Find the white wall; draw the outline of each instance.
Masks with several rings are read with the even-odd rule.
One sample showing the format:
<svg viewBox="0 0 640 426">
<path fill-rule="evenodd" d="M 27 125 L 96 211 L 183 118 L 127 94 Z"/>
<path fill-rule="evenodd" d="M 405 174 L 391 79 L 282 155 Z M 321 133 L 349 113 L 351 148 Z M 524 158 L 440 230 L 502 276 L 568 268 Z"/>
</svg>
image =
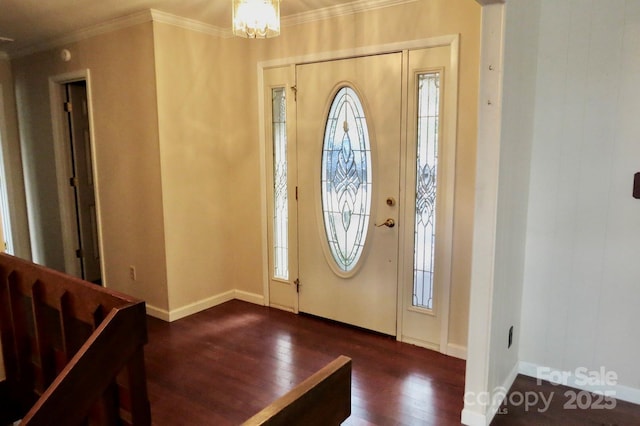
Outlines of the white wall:
<svg viewBox="0 0 640 426">
<path fill-rule="evenodd" d="M 523 297 L 520 360 L 531 364 L 569 371 L 582 367 L 597 369 L 602 366 L 618 374 L 620 385 L 640 390 L 638 311 L 640 305 L 640 201 L 632 198 L 633 173 L 640 171 L 640 121 L 637 116 L 640 111 L 640 2 L 636 0 L 577 0 L 569 1 L 543 0 L 541 8 L 533 151 L 532 156 Z"/>
</svg>

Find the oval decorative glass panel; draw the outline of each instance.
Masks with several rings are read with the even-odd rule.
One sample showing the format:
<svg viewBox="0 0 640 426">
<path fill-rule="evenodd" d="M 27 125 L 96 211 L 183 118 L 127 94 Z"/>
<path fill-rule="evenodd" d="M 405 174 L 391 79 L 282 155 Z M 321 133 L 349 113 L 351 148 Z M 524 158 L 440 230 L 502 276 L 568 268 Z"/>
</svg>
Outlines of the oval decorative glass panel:
<svg viewBox="0 0 640 426">
<path fill-rule="evenodd" d="M 321 194 L 325 231 L 330 251 L 340 271 L 349 272 L 356 266 L 364 247 L 367 235 L 371 205 L 371 152 L 367 125 L 361 101 L 353 89 L 345 86 L 338 91 L 332 103 L 326 122 L 322 156 Z"/>
</svg>

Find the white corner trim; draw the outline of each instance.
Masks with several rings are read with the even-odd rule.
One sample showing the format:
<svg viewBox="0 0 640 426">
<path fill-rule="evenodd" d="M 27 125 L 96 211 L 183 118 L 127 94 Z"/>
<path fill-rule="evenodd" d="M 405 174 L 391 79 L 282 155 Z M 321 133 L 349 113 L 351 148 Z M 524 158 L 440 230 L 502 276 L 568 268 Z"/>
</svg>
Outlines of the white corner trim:
<svg viewBox="0 0 640 426">
<path fill-rule="evenodd" d="M 587 384 L 583 384 L 583 380 L 571 371 L 564 371 L 528 362 L 521 361 L 519 364 L 519 373 L 539 380 L 544 380 L 548 381 L 548 377 L 567 377 L 561 384 L 572 388 L 594 393 L 602 393 L 602 386 L 595 386 Z M 618 400 L 625 401 L 636 404 L 640 404 L 640 389 L 630 387 L 622 385 L 616 384 L 607 386 L 607 390 L 612 392 L 611 396 Z"/>
<path fill-rule="evenodd" d="M 358 0 L 349 3 L 336 5 L 287 16 L 281 19 L 282 26 L 291 26 L 311 22 L 323 20 L 335 17 L 354 14 L 366 11 L 414 2 L 417 0 Z"/>
<path fill-rule="evenodd" d="M 10 56 L 14 57 L 19 57 L 42 51 L 60 47 L 68 44 L 77 42 L 99 35 L 151 21 L 152 15 L 150 10 L 143 11 L 120 17 L 95 25 L 73 32 L 61 37 L 51 39 L 44 42 L 35 44 L 19 50 Z"/>
<path fill-rule="evenodd" d="M 511 371 L 501 386 L 491 390 L 491 404 L 488 408 L 487 412 L 487 416 L 488 424 L 490 424 L 493 419 L 504 401 L 507 397 L 508 393 L 512 386 L 518 374 L 519 370 L 519 364 L 520 363 L 516 362 L 513 367 Z"/>
<path fill-rule="evenodd" d="M 466 360 L 467 356 L 467 347 L 461 345 L 449 343 L 447 345 L 446 355 L 454 357 L 460 359 Z"/>
<path fill-rule="evenodd" d="M 486 416 L 471 410 L 467 408 L 463 408 L 461 416 L 461 424 L 468 426 L 487 426 L 488 424 Z"/>
<path fill-rule="evenodd" d="M 489 397 L 488 397 L 491 404 L 487 406 L 485 414 L 471 410 L 466 403 L 466 393 L 465 396 L 465 407 L 462 411 L 461 416 L 461 423 L 468 426 L 489 426 L 508 394 L 519 372 L 520 365 L 516 362 L 511 371 L 507 376 L 502 385 L 492 389 Z"/>
<path fill-rule="evenodd" d="M 195 20 L 178 16 L 165 12 L 153 9 L 150 10 L 152 21 L 171 25 L 185 29 L 210 35 L 223 38 L 228 38 L 233 36 L 232 30 L 229 28 L 222 28 Z"/>
</svg>

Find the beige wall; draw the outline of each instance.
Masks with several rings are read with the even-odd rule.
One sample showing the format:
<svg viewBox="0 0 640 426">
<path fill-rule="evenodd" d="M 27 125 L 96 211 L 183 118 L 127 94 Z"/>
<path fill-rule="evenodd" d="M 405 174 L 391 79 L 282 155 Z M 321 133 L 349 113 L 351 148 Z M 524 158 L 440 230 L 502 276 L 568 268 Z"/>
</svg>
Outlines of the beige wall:
<svg viewBox="0 0 640 426">
<path fill-rule="evenodd" d="M 261 269 L 260 256 L 246 259 L 245 253 L 252 250 L 243 244 L 242 236 L 245 228 L 256 234 L 253 244 L 260 250 L 260 217 L 238 221 L 246 206 L 238 205 L 238 200 L 246 199 L 255 205 L 254 210 L 259 211 L 258 181 L 247 185 L 242 183 L 239 168 L 252 155 L 238 150 L 257 151 L 256 137 L 246 119 L 247 110 L 255 110 L 256 104 L 248 101 L 247 80 L 255 78 L 255 67 L 246 65 L 246 58 L 232 41 L 160 23 L 154 23 L 161 165 L 162 171 L 163 207 L 165 223 L 170 310 L 174 311 L 206 300 L 238 287 L 261 292 L 261 280 L 252 276 L 253 285 L 245 285 L 237 277 L 239 269 Z M 253 172 L 251 178 L 260 179 Z"/>
<path fill-rule="evenodd" d="M 16 86 L 23 158 L 30 214 L 30 222 L 35 259 L 51 267 L 64 270 L 54 159 L 48 80 L 50 76 L 90 69 L 95 153 L 95 169 L 98 187 L 97 199 L 102 227 L 104 274 L 106 286 L 146 299 L 149 304 L 164 309 L 168 308 L 160 179 L 160 159 L 158 153 L 158 129 L 155 85 L 152 23 L 145 23 L 91 38 L 65 47 L 71 51 L 72 59 L 64 63 L 59 56 L 59 49 L 43 52 L 12 60 Z M 137 282 L 130 281 L 128 272 L 129 264 L 137 268 Z"/>
</svg>

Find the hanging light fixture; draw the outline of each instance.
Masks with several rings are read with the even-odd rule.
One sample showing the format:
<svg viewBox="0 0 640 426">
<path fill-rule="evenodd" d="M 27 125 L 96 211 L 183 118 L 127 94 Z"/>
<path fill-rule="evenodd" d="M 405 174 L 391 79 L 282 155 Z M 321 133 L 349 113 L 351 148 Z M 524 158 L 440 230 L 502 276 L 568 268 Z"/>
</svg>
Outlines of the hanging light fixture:
<svg viewBox="0 0 640 426">
<path fill-rule="evenodd" d="M 238 36 L 250 38 L 263 38 L 274 37 L 280 34 L 280 0 L 233 0 L 233 33 Z"/>
</svg>

